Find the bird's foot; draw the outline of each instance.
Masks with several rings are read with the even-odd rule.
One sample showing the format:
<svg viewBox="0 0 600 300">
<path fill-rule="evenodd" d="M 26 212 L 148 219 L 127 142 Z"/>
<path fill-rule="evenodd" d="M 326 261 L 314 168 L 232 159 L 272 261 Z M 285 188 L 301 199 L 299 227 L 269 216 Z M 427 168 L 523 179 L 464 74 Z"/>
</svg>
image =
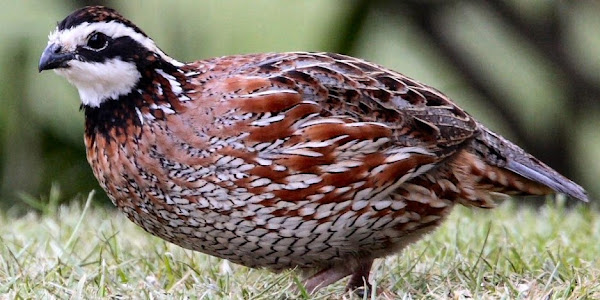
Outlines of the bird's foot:
<svg viewBox="0 0 600 300">
<path fill-rule="evenodd" d="M 347 276 L 352 275 L 346 288 L 347 291 L 353 291 L 362 297 L 362 295 L 370 293 L 371 287 L 370 283 L 368 282 L 370 270 L 374 259 L 360 260 L 359 264 L 354 266 L 348 265 L 341 265 L 329 267 L 318 272 L 305 280 L 304 281 L 304 286 L 307 292 L 311 294 Z"/>
</svg>

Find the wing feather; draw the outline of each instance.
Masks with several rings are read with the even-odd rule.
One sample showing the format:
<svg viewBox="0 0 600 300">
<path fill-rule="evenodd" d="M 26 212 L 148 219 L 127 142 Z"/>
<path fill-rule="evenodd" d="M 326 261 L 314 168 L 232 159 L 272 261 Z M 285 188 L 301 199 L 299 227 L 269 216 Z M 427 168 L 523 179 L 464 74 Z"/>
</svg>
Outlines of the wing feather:
<svg viewBox="0 0 600 300">
<path fill-rule="evenodd" d="M 277 58 L 271 58 L 253 69 L 246 68 L 222 82 L 231 82 L 232 86 L 222 85 L 220 89 L 235 91 L 234 96 L 223 101 L 229 108 L 223 118 L 246 118 L 236 123 L 238 130 L 249 133 L 245 142 L 251 147 L 257 146 L 255 160 L 268 170 L 245 181 L 251 184 L 254 192 L 269 192 L 284 200 L 317 199 L 322 203 L 352 200 L 382 199 L 402 184 L 428 171 L 460 149 L 477 132 L 477 123 L 439 92 L 422 85 L 399 74 L 360 60 L 343 56 L 332 57 L 326 54 L 287 54 Z M 315 176 L 321 180 L 296 184 L 298 176 Z M 240 88 L 241 82 L 254 88 Z M 262 176 L 269 177 L 267 181 L 260 181 Z M 266 68 L 270 72 L 261 74 Z"/>
</svg>

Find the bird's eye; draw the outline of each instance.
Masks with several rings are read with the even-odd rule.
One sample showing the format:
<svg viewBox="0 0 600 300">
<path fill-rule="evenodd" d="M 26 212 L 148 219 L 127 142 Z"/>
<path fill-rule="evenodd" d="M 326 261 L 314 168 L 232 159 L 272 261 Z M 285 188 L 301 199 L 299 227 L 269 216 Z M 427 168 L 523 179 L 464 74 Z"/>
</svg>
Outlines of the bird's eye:
<svg viewBox="0 0 600 300">
<path fill-rule="evenodd" d="M 108 40 L 108 39 L 106 35 L 102 33 L 97 32 L 93 32 L 88 39 L 87 44 L 86 46 L 91 49 L 98 50 L 102 49 L 107 46 Z"/>
</svg>

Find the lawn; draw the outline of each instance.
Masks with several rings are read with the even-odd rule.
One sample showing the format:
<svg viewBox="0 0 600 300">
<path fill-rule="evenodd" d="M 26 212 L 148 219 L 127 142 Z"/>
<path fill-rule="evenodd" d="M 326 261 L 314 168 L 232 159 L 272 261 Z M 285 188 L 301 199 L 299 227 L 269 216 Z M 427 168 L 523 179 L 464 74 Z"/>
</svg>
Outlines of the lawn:
<svg viewBox="0 0 600 300">
<path fill-rule="evenodd" d="M 360 298 L 344 293 L 344 280 L 314 295 L 293 294 L 291 287 L 301 278 L 293 272 L 274 274 L 268 271 L 248 269 L 219 259 L 183 249 L 151 236 L 130 222 L 115 210 L 90 205 L 71 204 L 67 206 L 46 205 L 40 210 L 16 217 L 12 212 L 0 212 L 0 299 L 104 298 L 121 299 L 282 299 L 286 298 L 319 299 Z M 480 298 L 573 299 L 600 299 L 600 288 L 595 278 L 600 278 L 600 214 L 581 205 L 568 210 L 561 199 L 537 209 L 520 207 L 509 201 L 493 211 L 457 207 L 447 222 L 433 234 L 408 248 L 400 254 L 376 261 L 371 277 L 380 293 L 369 297 L 388 299 L 452 298 L 457 299 Z"/>
</svg>

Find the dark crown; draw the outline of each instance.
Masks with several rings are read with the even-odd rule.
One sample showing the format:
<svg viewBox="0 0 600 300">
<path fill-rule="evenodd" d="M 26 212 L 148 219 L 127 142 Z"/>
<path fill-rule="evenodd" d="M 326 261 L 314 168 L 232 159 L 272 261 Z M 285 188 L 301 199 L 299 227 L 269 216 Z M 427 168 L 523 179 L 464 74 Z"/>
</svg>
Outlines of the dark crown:
<svg viewBox="0 0 600 300">
<path fill-rule="evenodd" d="M 87 6 L 89 7 L 84 7 L 73 12 L 58 24 L 58 29 L 61 30 L 69 29 L 86 22 L 88 23 L 103 22 L 109 22 L 113 21 L 121 23 L 131 28 L 137 32 L 146 36 L 147 36 L 143 31 L 130 21 L 125 18 L 113 9 L 102 6 Z"/>
</svg>

